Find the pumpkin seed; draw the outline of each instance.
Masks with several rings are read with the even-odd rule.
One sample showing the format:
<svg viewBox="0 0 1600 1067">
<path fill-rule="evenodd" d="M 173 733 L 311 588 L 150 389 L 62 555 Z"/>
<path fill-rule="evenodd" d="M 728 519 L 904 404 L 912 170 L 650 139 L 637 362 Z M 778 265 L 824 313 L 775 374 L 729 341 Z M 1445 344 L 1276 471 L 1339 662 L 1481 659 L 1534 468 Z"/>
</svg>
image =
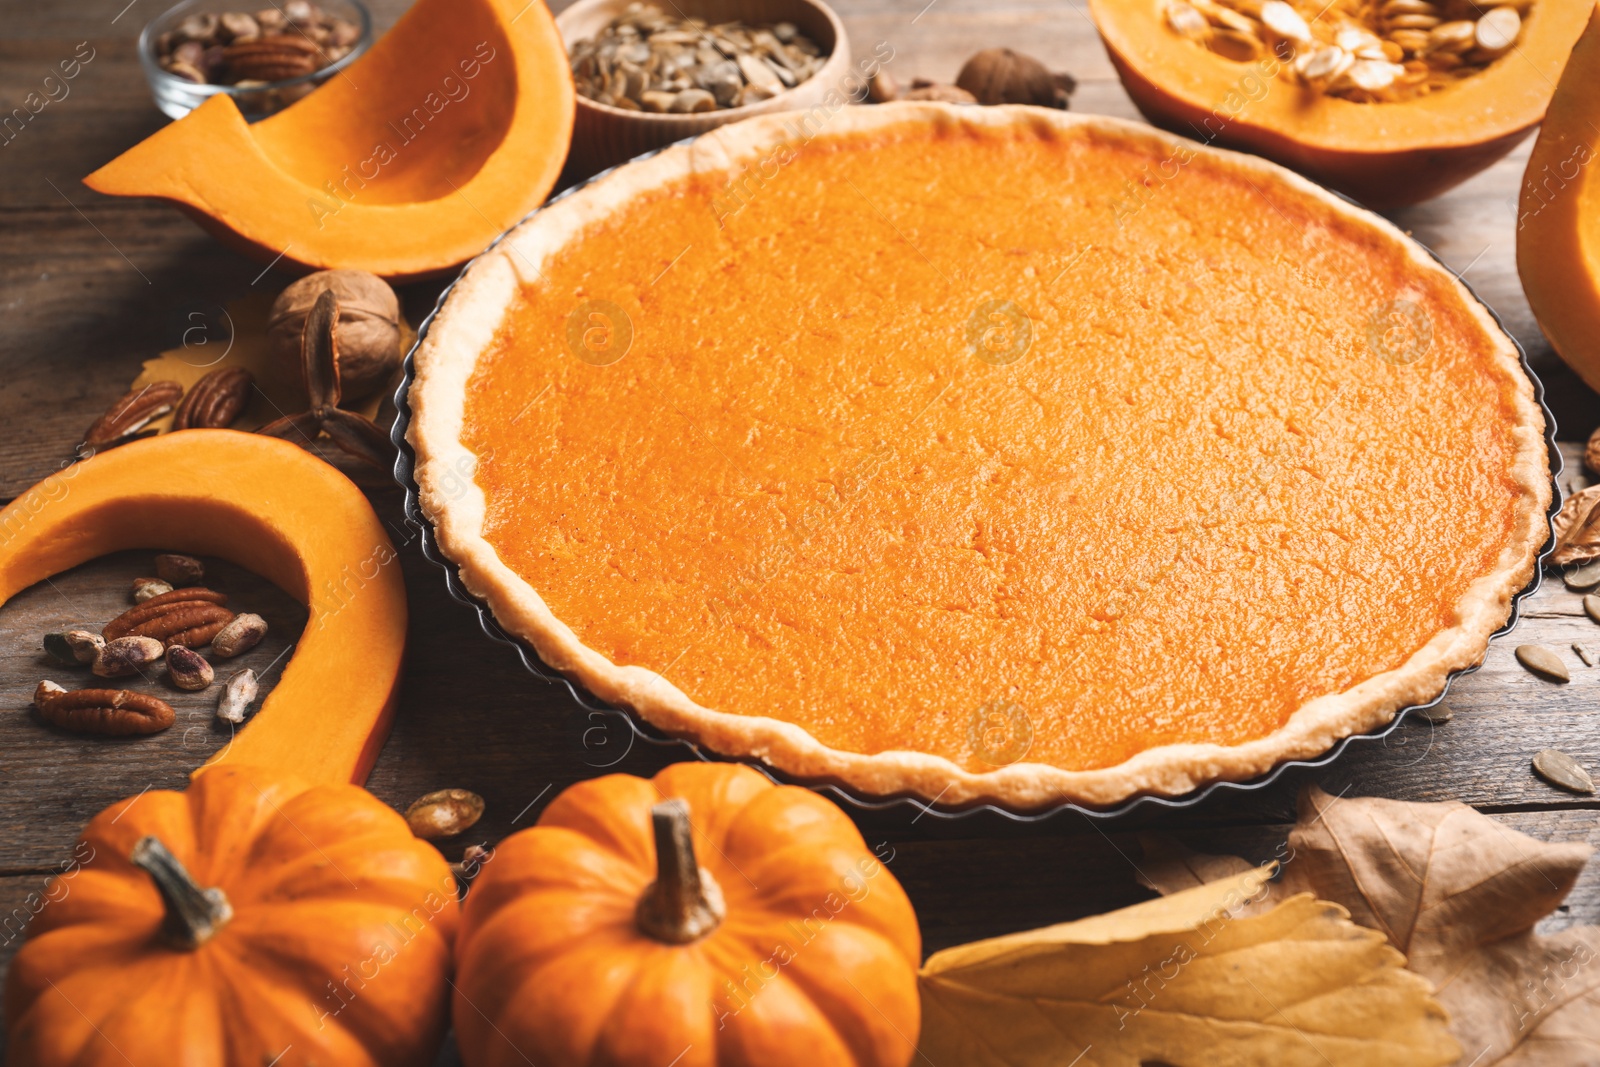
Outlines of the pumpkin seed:
<svg viewBox="0 0 1600 1067">
<path fill-rule="evenodd" d="M 1584 597 L 1582 603 L 1583 609 L 1590 619 L 1600 625 L 1600 597 L 1593 594 L 1589 594 Z"/>
<path fill-rule="evenodd" d="M 1590 589 L 1600 584 L 1600 560 L 1595 560 L 1567 571 L 1564 576 L 1564 582 L 1569 589 L 1580 591 Z"/>
<path fill-rule="evenodd" d="M 1521 18 L 1514 7 L 1495 7 L 1476 21 L 1475 38 L 1478 47 L 1486 51 L 1496 53 L 1509 49 L 1515 42 L 1521 31 Z"/>
<path fill-rule="evenodd" d="M 1529 644 L 1517 646 L 1515 653 L 1517 660 L 1529 671 L 1555 681 L 1566 682 L 1570 681 L 1570 676 L 1566 667 L 1557 654 L 1544 646 Z"/>
<path fill-rule="evenodd" d="M 577 89 L 585 98 L 629 110 L 685 113 L 737 107 L 776 95 L 817 74 L 827 58 L 819 47 L 788 22 L 760 28 L 735 21 L 708 27 L 704 20 L 672 17 L 652 4 L 630 4 L 595 35 L 578 41 L 571 48 L 571 64 Z"/>
<path fill-rule="evenodd" d="M 1497 6 L 1478 19 L 1444 19 L 1459 8 L 1425 0 L 1333 0 L 1333 4 L 1293 0 L 1166 0 L 1161 9 L 1168 29 L 1231 61 L 1248 62 L 1275 50 L 1285 61 L 1281 75 L 1329 95 L 1364 103 L 1414 99 L 1447 88 L 1485 68 L 1514 44 L 1521 30 L 1521 14 L 1533 0 L 1517 0 Z"/>
<path fill-rule="evenodd" d="M 1589 773 L 1570 756 L 1557 750 L 1545 749 L 1536 754 L 1532 761 L 1533 770 L 1548 783 L 1577 794 L 1591 795 L 1595 793 L 1594 783 Z"/>
<path fill-rule="evenodd" d="M 1284 0 L 1268 0 L 1262 5 L 1261 20 L 1264 26 L 1279 38 L 1297 43 L 1310 43 L 1313 39 L 1309 25 L 1303 16 Z"/>
<path fill-rule="evenodd" d="M 1585 666 L 1592 667 L 1595 665 L 1596 661 L 1593 655 L 1586 647 L 1579 643 L 1575 642 L 1570 646 L 1583 662 Z"/>
<path fill-rule="evenodd" d="M 1450 721 L 1453 717 L 1453 709 L 1442 703 L 1437 703 L 1431 706 L 1417 709 L 1415 714 L 1431 724 L 1438 725 Z"/>
</svg>

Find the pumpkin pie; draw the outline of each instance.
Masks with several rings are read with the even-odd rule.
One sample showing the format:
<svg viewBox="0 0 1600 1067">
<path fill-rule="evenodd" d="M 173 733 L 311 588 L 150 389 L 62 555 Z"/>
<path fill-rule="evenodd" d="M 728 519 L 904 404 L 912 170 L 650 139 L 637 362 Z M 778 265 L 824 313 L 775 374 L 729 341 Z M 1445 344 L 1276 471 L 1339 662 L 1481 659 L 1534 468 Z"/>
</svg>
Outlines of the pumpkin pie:
<svg viewBox="0 0 1600 1067">
<path fill-rule="evenodd" d="M 1312 756 L 1439 693 L 1450 673 L 1477 663 L 1537 565 L 1551 492 L 1542 414 L 1513 342 L 1461 283 L 1392 226 L 1275 165 L 1111 119 L 1018 107 L 966 108 L 920 102 L 749 119 L 623 167 L 525 220 L 462 275 L 417 351 L 410 431 L 422 507 L 466 586 L 552 667 L 666 731 L 803 778 L 957 804 L 987 799 L 1022 811 L 1066 800 L 1095 806 L 1255 776 L 1286 759 Z"/>
</svg>

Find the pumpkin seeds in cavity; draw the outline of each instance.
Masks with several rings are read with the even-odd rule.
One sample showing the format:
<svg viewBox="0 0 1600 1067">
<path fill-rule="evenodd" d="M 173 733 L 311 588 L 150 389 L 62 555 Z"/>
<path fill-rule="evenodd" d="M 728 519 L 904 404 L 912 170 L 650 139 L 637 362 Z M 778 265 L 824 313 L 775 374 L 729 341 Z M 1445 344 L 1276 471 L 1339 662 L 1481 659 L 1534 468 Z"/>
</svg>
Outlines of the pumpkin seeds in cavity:
<svg viewBox="0 0 1600 1067">
<path fill-rule="evenodd" d="M 1547 748 L 1536 754 L 1532 761 L 1533 770 L 1548 783 L 1574 793 L 1590 795 L 1595 793 L 1594 783 L 1590 775 L 1573 758 L 1562 752 Z"/>
<path fill-rule="evenodd" d="M 1584 611 L 1592 621 L 1600 625 L 1600 596 L 1593 594 L 1588 594 L 1583 599 L 1582 603 Z"/>
<path fill-rule="evenodd" d="M 1600 584 L 1600 560 L 1595 560 L 1567 571 L 1564 576 L 1565 583 L 1570 590 L 1585 590 L 1590 589 Z"/>
<path fill-rule="evenodd" d="M 1566 682 L 1570 681 L 1570 675 L 1565 665 L 1556 653 L 1544 646 L 1529 644 L 1517 646 L 1515 653 L 1517 660 L 1529 671 L 1555 681 Z"/>
<path fill-rule="evenodd" d="M 1586 666 L 1591 667 L 1595 666 L 1596 660 L 1586 647 L 1579 643 L 1575 642 L 1570 645 L 1575 653 L 1576 653 Z"/>
<path fill-rule="evenodd" d="M 444 789 L 427 794 L 415 801 L 406 811 L 405 818 L 413 833 L 424 840 L 436 840 L 457 835 L 474 825 L 482 816 L 485 806 L 483 798 L 472 792 L 460 789 Z"/>
</svg>

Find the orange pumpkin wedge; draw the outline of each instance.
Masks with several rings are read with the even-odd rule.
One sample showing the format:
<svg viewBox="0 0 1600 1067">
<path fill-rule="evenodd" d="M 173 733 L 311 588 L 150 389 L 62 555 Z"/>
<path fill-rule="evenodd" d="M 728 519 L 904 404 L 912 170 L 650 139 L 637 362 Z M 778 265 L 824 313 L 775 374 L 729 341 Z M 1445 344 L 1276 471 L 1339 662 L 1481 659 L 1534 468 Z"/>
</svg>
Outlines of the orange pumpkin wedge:
<svg viewBox="0 0 1600 1067">
<path fill-rule="evenodd" d="M 574 92 L 563 43 L 542 0 L 420 0 L 370 52 L 302 101 L 252 126 L 227 96 L 214 96 L 188 116 L 151 136 L 84 179 L 89 188 L 112 195 L 162 198 L 175 203 L 221 240 L 256 258 L 306 269 L 363 269 L 398 281 L 428 276 L 465 262 L 540 202 L 551 190 L 565 160 L 574 115 Z"/>
<path fill-rule="evenodd" d="M 1553 97 L 1525 173 L 1520 199 L 1517 238 L 1517 268 L 1533 313 L 1556 352 L 1593 388 L 1600 389 L 1600 186 L 1592 168 L 1600 143 L 1600 13 L 1597 9 L 1572 54 Z"/>
<path fill-rule="evenodd" d="M 385 739 L 395 706 L 407 621 L 405 590 L 394 548 L 366 498 L 344 475 L 291 442 L 228 430 L 184 430 L 133 443 L 65 468 L 32 487 L 0 512 L 0 604 L 32 584 L 106 553 L 131 549 L 159 549 L 222 557 L 259 573 L 308 605 L 310 618 L 275 687 L 240 735 L 209 763 L 254 765 L 292 774 L 313 784 L 364 781 Z"/>
<path fill-rule="evenodd" d="M 1411 100 L 1363 102 L 1326 95 L 1298 82 L 1273 52 L 1265 50 L 1255 59 L 1238 61 L 1224 57 L 1173 31 L 1165 19 L 1166 0 L 1090 0 L 1089 6 L 1108 53 L 1129 95 L 1151 123 L 1206 143 L 1250 151 L 1290 167 L 1373 208 L 1383 210 L 1416 203 L 1442 193 L 1503 157 L 1539 124 L 1571 49 L 1589 19 L 1593 0 L 1536 0 L 1526 12 L 1516 44 L 1488 67 L 1441 90 Z"/>
</svg>

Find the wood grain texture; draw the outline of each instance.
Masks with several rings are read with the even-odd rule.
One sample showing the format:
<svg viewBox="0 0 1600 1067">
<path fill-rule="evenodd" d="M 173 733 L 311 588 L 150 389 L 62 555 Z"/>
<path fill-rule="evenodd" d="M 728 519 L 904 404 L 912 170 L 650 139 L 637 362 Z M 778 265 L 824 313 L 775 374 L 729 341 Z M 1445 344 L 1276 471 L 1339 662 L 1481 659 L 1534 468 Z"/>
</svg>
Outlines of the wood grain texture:
<svg viewBox="0 0 1600 1067">
<path fill-rule="evenodd" d="M 0 150 L 0 426 L 0 499 L 8 499 L 67 459 L 85 428 L 159 349 L 178 346 L 191 317 L 258 288 L 277 290 L 288 278 L 224 250 L 177 212 L 160 204 L 100 198 L 78 179 L 163 124 L 145 90 L 132 44 L 140 26 L 165 5 L 109 0 L 57 5 L 0 0 L 0 111 L 16 106 L 83 40 L 96 50 L 65 99 L 50 104 Z M 1600 801 L 1560 793 L 1531 774 L 1528 761 L 1541 747 L 1561 748 L 1595 770 L 1600 762 L 1600 668 L 1585 668 L 1569 646 L 1577 640 L 1600 650 L 1600 632 L 1557 578 L 1549 575 L 1514 634 L 1493 642 L 1482 670 L 1458 680 L 1447 699 L 1455 718 L 1437 727 L 1414 719 L 1382 742 L 1362 742 L 1329 768 L 1294 771 L 1263 791 L 1225 795 L 1180 813 L 1148 810 L 1108 825 L 1074 816 L 1026 826 L 991 817 L 947 822 L 908 807 L 857 816 L 869 842 L 894 848 L 890 867 L 907 887 L 922 919 L 927 949 L 1107 910 L 1148 896 L 1135 882 L 1138 829 L 1160 829 L 1203 849 L 1264 858 L 1285 838 L 1299 786 L 1311 781 L 1336 794 L 1465 801 L 1536 837 L 1600 842 Z M 485 639 L 471 610 L 453 601 L 401 516 L 401 497 L 382 472 L 340 463 L 367 488 L 399 547 L 411 602 L 411 644 L 398 720 L 369 784 L 380 798 L 400 808 L 432 789 L 458 785 L 484 794 L 488 813 L 468 836 L 441 845 L 450 860 L 471 842 L 492 842 L 531 824 L 552 796 L 574 782 L 609 771 L 650 774 L 683 753 L 638 743 L 612 719 L 591 716 L 559 686 L 530 677 L 510 649 Z M 39 636 L 68 623 L 104 622 L 125 607 L 127 581 L 150 568 L 139 553 L 92 563 L 25 592 L 0 611 L 0 964 L 16 950 L 18 929 L 56 866 L 70 857 L 77 830 L 104 805 L 147 788 L 182 788 L 189 770 L 228 739 L 210 720 L 216 693 L 179 694 L 155 677 L 148 685 L 179 709 L 180 725 L 156 737 L 118 741 L 76 737 L 43 726 L 27 704 L 40 677 L 82 681 L 41 658 Z M 978 46 L 1014 46 L 1080 78 L 1075 110 L 1138 118 L 1117 82 L 1081 3 L 1056 0 L 839 0 L 858 56 L 886 41 L 895 51 L 888 68 L 903 84 L 918 75 L 948 81 Z M 1470 282 L 1528 350 L 1566 437 L 1580 441 L 1600 419 L 1600 401 L 1551 354 L 1528 310 L 1514 268 L 1515 198 L 1527 146 L 1446 196 L 1391 216 Z M 305 613 L 285 595 L 237 568 L 218 566 L 216 583 L 272 622 L 271 636 L 238 664 L 263 670 L 291 644 Z M 1524 641 L 1545 644 L 1560 654 L 1574 674 L 1567 686 L 1541 681 L 1517 666 L 1511 650 Z M 1548 927 L 1600 921 L 1600 865 L 1593 865 Z M 442 283 L 406 287 L 401 296 L 413 324 L 430 309 Z M 405 0 L 372 3 L 380 27 L 398 18 Z M 1569 482 L 1584 484 L 1575 449 L 1568 447 Z"/>
</svg>

